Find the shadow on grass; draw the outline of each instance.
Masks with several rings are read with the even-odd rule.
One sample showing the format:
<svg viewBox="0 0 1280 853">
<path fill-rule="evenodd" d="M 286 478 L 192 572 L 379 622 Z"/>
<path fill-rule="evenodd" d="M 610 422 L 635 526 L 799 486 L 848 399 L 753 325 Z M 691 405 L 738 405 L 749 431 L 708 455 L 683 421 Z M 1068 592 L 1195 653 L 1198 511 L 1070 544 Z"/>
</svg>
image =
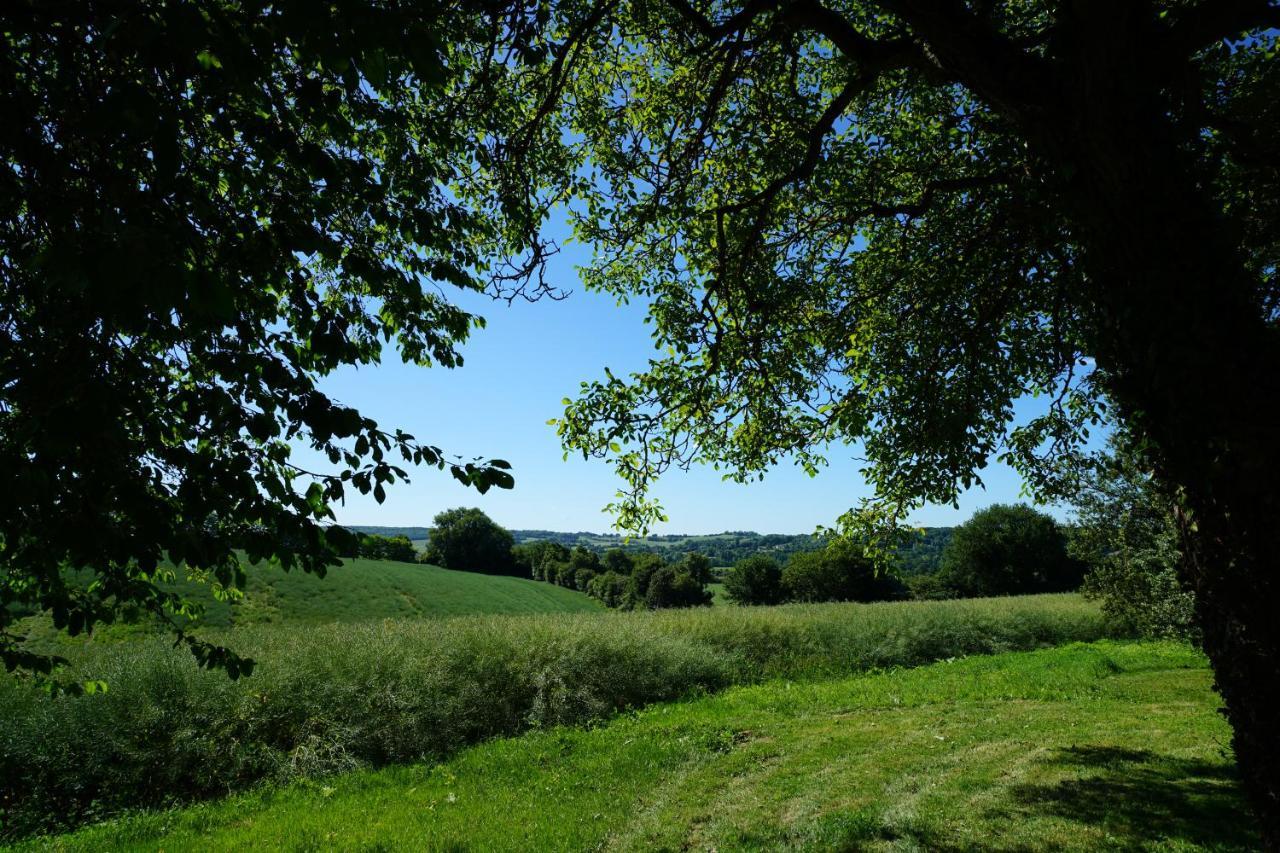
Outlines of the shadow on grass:
<svg viewBox="0 0 1280 853">
<path fill-rule="evenodd" d="M 1158 841 L 1189 843 L 1215 849 L 1258 849 L 1259 839 L 1233 767 L 1201 760 L 1177 758 L 1149 751 L 1097 746 L 1082 746 L 1058 749 L 1045 763 L 1079 774 L 1058 782 L 1017 785 L 1010 790 L 1012 800 L 1025 816 L 1050 815 L 1098 827 L 1113 837 L 1120 849 Z"/>
</svg>

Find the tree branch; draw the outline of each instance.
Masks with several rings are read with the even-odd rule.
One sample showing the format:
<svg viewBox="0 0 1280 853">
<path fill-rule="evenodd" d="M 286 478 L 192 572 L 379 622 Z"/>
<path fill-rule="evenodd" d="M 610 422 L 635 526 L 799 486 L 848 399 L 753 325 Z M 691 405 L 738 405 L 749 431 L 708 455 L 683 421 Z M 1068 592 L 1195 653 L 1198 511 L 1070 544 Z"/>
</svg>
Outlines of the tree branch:
<svg viewBox="0 0 1280 853">
<path fill-rule="evenodd" d="M 1170 27 L 1164 44 L 1165 50 L 1177 56 L 1186 57 L 1213 43 L 1239 36 L 1248 31 L 1269 28 L 1280 28 L 1280 6 L 1268 0 L 1205 0 L 1178 15 Z"/>
</svg>

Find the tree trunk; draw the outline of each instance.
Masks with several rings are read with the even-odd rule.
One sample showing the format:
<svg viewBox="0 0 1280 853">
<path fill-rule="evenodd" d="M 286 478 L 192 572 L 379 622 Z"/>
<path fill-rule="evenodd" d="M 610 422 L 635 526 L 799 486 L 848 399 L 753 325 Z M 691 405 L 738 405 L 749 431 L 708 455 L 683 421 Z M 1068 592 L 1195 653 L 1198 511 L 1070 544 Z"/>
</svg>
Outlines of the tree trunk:
<svg viewBox="0 0 1280 853">
<path fill-rule="evenodd" d="M 1267 847 L 1280 850 L 1280 556 L 1280 334 L 1265 321 L 1233 229 L 1209 194 L 1206 167 L 1196 160 L 1194 140 L 1181 138 L 1168 109 L 1138 66 L 1102 66 L 1091 76 L 1087 56 L 1070 83 L 1052 132 L 1041 135 L 1043 149 L 1068 177 L 1065 194 L 1091 283 L 1095 355 L 1122 416 L 1149 445 L 1149 460 L 1180 506 L 1186 555 L 1184 577 L 1194 590 L 1206 648 L 1234 735 L 1232 747 Z"/>
</svg>

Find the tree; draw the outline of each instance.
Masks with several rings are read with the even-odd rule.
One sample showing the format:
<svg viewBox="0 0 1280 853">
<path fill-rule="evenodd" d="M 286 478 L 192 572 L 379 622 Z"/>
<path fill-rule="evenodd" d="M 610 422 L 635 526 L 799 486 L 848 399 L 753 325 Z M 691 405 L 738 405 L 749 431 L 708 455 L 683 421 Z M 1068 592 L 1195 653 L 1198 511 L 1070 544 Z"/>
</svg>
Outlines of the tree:
<svg viewBox="0 0 1280 853">
<path fill-rule="evenodd" d="M 512 552 L 513 564 L 517 567 L 519 575 L 537 580 L 553 581 L 553 577 L 548 577 L 548 568 L 569 559 L 569 550 L 559 543 L 549 540 L 538 540 L 513 547 Z"/>
<path fill-rule="evenodd" d="M 591 579 L 587 587 L 587 593 L 592 597 L 602 602 L 606 607 L 613 608 L 625 607 L 627 600 L 628 577 L 611 570 L 595 576 Z"/>
<path fill-rule="evenodd" d="M 710 605 L 712 596 L 705 585 L 687 571 L 677 566 L 668 565 L 657 569 L 651 576 L 645 589 L 642 604 L 647 609 L 685 608 Z"/>
<path fill-rule="evenodd" d="M 1084 586 L 1085 594 L 1101 600 L 1104 614 L 1130 631 L 1146 637 L 1199 638 L 1194 622 L 1194 598 L 1178 578 L 1178 535 L 1172 502 L 1156 488 L 1153 478 L 1139 463 L 1129 438 L 1121 432 L 1110 436 L 1108 452 L 1096 454 L 1089 460 L 1074 499 L 1078 529 L 1068 549 L 1090 567 Z"/>
<path fill-rule="evenodd" d="M 511 574 L 520 572 L 512 557 L 513 538 L 510 532 L 495 523 L 479 508 L 456 508 L 441 512 L 434 517 L 428 540 L 428 561 L 437 563 L 445 568 L 489 574 Z"/>
<path fill-rule="evenodd" d="M 345 531 L 328 525 L 347 488 L 382 497 L 410 464 L 434 464 L 477 489 L 512 486 L 505 462 L 460 462 L 398 430 L 388 430 L 318 390 L 315 380 L 341 366 L 376 363 L 389 340 L 408 362 L 461 365 L 457 347 L 481 321 L 447 301 L 443 288 L 484 289 L 489 251 L 503 241 L 488 215 L 463 208 L 445 186 L 478 153 L 474 135 L 457 119 L 484 85 L 463 54 L 453 55 L 447 39 L 483 40 L 487 22 L 464 4 L 405 4 L 362 1 L 176 4 L 151 0 L 109 5 L 73 2 L 6 4 L 0 55 L 0 364 L 0 463 L 9 484 L 0 500 L 0 657 L 8 668 L 50 669 L 52 659 L 24 649 L 11 615 L 24 607 L 50 612 L 55 625 L 75 635 L 136 606 L 171 624 L 203 664 L 223 665 L 233 677 L 253 664 L 178 628 L 194 604 L 164 587 L 166 559 L 207 570 L 225 587 L 244 585 L 238 552 L 320 575 L 352 546 Z M 332 462 L 331 471 L 307 470 L 290 453 L 307 445 Z"/>
<path fill-rule="evenodd" d="M 978 512 L 966 523 L 956 528 L 942 555 L 938 581 L 962 597 L 995 596 L 1067 591 L 1077 589 L 1083 578 L 1084 564 L 1068 555 L 1065 537 L 1053 518 L 1026 505 L 1006 505 L 996 504 Z"/>
<path fill-rule="evenodd" d="M 688 574 L 701 584 L 705 585 L 713 580 L 711 560 L 704 554 L 697 552 L 689 552 L 676 564 L 678 569 Z"/>
<path fill-rule="evenodd" d="M 407 562 L 416 562 L 418 554 L 411 541 L 405 536 L 389 537 L 371 534 L 360 534 L 358 548 L 359 556 L 371 559 Z"/>
<path fill-rule="evenodd" d="M 615 548 L 605 552 L 602 559 L 604 571 L 622 575 L 629 575 L 632 571 L 634 564 L 631 556 L 624 550 Z"/>
<path fill-rule="evenodd" d="M 788 599 L 804 602 L 856 601 L 866 602 L 901 599 L 906 597 L 905 587 L 898 580 L 879 569 L 874 561 L 865 556 L 859 547 L 843 539 L 833 539 L 824 550 L 797 553 L 792 556 L 782 573 L 781 582 Z"/>
<path fill-rule="evenodd" d="M 598 262 L 583 274 L 589 287 L 647 304 L 660 354 L 643 372 L 589 382 L 558 424 L 566 449 L 609 459 L 625 483 L 618 523 L 641 530 L 661 514 L 648 489 L 670 467 L 709 462 L 745 481 L 787 456 L 816 472 L 830 442 L 858 442 L 876 498 L 844 519 L 849 533 L 884 529 L 921 500 L 950 503 L 998 452 L 1045 498 L 1061 489 L 1048 473 L 1106 417 L 1130 427 L 1163 493 L 1176 500 L 1185 560 L 1180 572 L 1193 592 L 1245 782 L 1269 844 L 1280 848 L 1280 578 L 1271 529 L 1280 512 L 1280 446 L 1273 431 L 1280 418 L 1280 68 L 1276 54 L 1280 10 L 1271 0 L 1086 0 L 1071 3 L 938 0 L 825 0 L 527 2 L 549 22 L 537 43 L 546 61 L 520 68 L 509 88 L 523 98 L 525 120 L 493 144 L 492 181 L 538 199 L 572 198 L 578 238 L 595 245 Z M 1014 400 L 1038 393 L 1044 409 L 1030 420 L 1014 418 Z M 558 147 L 567 166 L 558 171 L 526 165 Z"/>
<path fill-rule="evenodd" d="M 739 560 L 725 576 L 724 582 L 726 595 L 735 603 L 741 605 L 772 605 L 780 603 L 785 596 L 781 583 L 782 569 L 773 557 L 766 555 L 756 555 Z"/>
</svg>

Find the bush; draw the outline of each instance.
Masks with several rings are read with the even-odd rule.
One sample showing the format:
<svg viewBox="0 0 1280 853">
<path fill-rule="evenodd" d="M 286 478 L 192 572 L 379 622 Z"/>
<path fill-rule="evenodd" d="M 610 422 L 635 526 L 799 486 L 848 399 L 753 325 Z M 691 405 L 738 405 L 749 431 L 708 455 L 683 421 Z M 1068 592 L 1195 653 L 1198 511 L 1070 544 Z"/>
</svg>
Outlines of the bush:
<svg viewBox="0 0 1280 853">
<path fill-rule="evenodd" d="M 755 555 L 738 561 L 724 578 L 725 591 L 730 600 L 739 605 L 771 605 L 780 603 L 785 598 L 781 580 L 782 569 L 773 557 L 765 555 Z"/>
<path fill-rule="evenodd" d="M 490 574 L 522 574 L 513 559 L 513 537 L 509 532 L 495 523 L 478 508 L 457 508 L 438 513 L 433 520 L 434 526 L 430 529 L 427 559 L 446 568 Z"/>
<path fill-rule="evenodd" d="M 266 780 L 279 782 L 358 767 L 436 759 L 470 743 L 543 725 L 582 723 L 644 704 L 768 678 L 828 677 L 870 668 L 915 665 L 949 657 L 1025 649 L 1066 642 L 1095 640 L 1110 633 L 1097 608 L 1073 595 L 999 600 L 857 605 L 789 605 L 773 608 L 705 608 L 575 616 L 485 617 L 320 626 L 265 626 L 236 632 L 236 647 L 259 661 L 253 676 L 234 681 L 197 668 L 187 652 L 160 638 L 74 649 L 77 677 L 104 679 L 111 687 L 106 694 L 54 697 L 14 677 L 0 677 L 0 833 L 11 838 L 99 819 L 122 809 L 156 807 L 224 794 Z"/>
<path fill-rule="evenodd" d="M 806 602 L 847 601 L 883 601 L 906 598 L 906 589 L 897 579 L 877 570 L 871 560 L 864 556 L 855 544 L 837 538 L 821 551 L 796 553 L 791 557 L 781 579 L 786 596 L 792 600 Z"/>
<path fill-rule="evenodd" d="M 1085 565 L 1068 554 L 1065 537 L 1053 518 L 1028 506 L 997 504 L 978 512 L 966 523 L 956 528 L 943 553 L 938 580 L 961 596 L 971 597 L 1058 592 L 1078 589 L 1082 581 Z"/>
</svg>

